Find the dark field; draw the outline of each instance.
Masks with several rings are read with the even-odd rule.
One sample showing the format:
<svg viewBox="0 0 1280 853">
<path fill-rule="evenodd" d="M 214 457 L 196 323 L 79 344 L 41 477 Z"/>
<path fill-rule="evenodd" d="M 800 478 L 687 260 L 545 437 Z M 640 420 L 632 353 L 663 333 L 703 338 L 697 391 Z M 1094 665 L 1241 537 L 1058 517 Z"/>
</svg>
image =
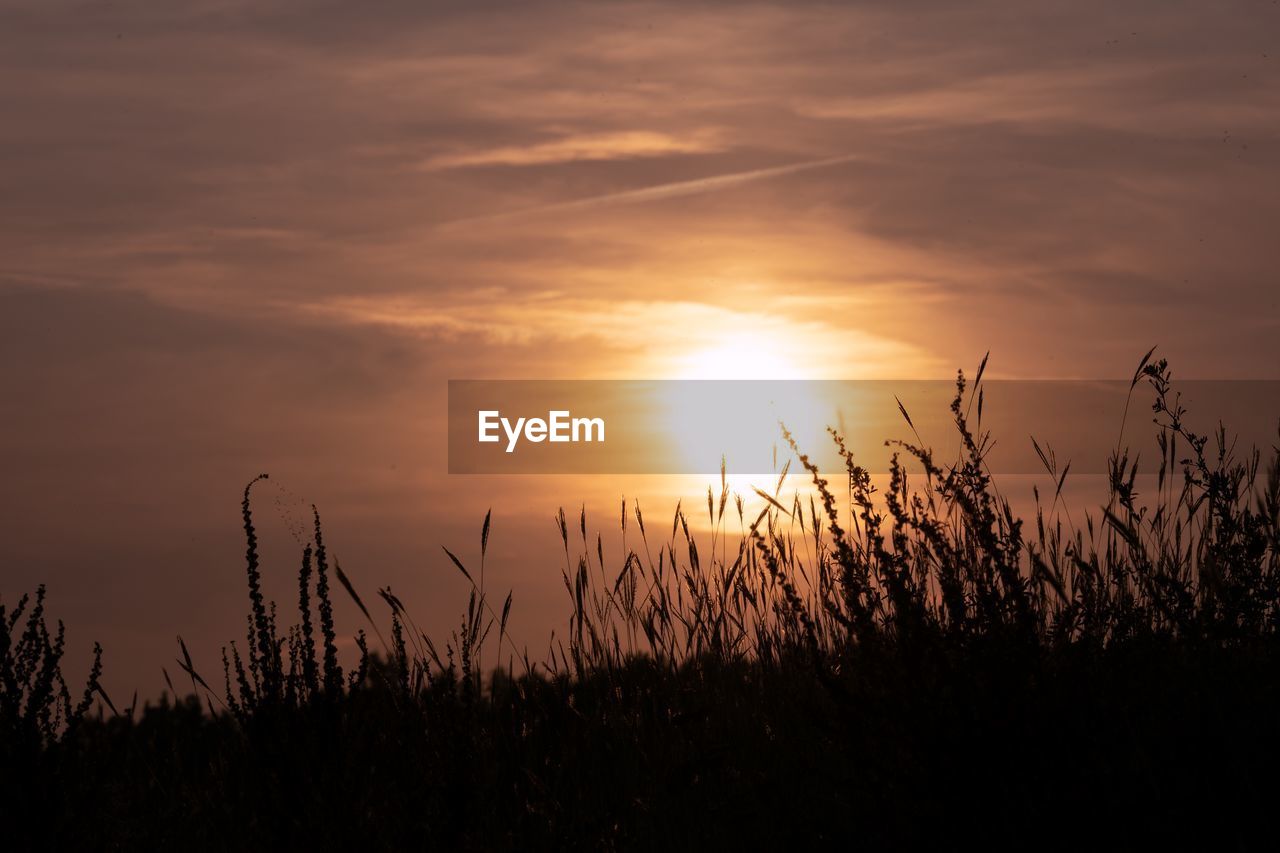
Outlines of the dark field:
<svg viewBox="0 0 1280 853">
<path fill-rule="evenodd" d="M 766 510 L 753 519 L 724 485 L 705 507 L 716 537 L 702 553 L 681 509 L 668 530 L 625 505 L 619 519 L 633 549 L 609 566 L 583 519 L 560 518 L 572 618 L 544 660 L 528 660 L 505 634 L 512 599 L 488 600 L 481 567 L 456 563 L 475 588 L 460 624 L 445 643 L 433 642 L 390 589 L 366 600 L 325 553 L 319 517 L 298 569 L 297 624 L 286 627 L 262 595 L 249 484 L 244 500 L 249 598 L 248 636 L 226 649 L 224 673 L 195 672 L 183 646 L 170 685 L 187 700 L 126 710 L 97 689 L 63 684 L 59 630 L 45 625 L 38 596 L 0 609 L 3 843 L 7 849 L 741 849 L 835 847 L 1256 848 L 1274 828 L 1280 736 L 1280 474 L 1276 451 L 1233 453 L 1226 435 L 1202 437 L 1187 430 L 1164 363 L 1143 362 L 1134 378 L 1135 412 L 1152 400 L 1165 458 L 1151 464 L 1154 488 L 1137 494 L 1137 464 L 1118 448 L 1111 460 L 1108 503 L 1071 519 L 1058 498 L 1066 473 L 1046 448 L 1043 459 L 1057 491 L 1031 520 L 1016 519 L 983 465 L 980 386 L 960 381 L 953 413 L 965 450 L 958 460 L 938 460 L 924 447 L 905 445 L 888 489 L 873 494 L 868 474 L 851 458 L 837 488 L 813 471 L 814 500 L 765 495 Z M 337 585 L 369 616 L 368 651 L 353 669 L 338 665 L 331 601 Z"/>
</svg>

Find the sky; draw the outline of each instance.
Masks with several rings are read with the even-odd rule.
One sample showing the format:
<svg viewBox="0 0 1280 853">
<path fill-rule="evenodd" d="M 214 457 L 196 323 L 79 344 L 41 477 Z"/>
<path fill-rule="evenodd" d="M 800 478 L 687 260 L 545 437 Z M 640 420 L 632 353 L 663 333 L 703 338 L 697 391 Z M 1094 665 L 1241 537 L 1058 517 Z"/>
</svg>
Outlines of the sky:
<svg viewBox="0 0 1280 853">
<path fill-rule="evenodd" d="M 465 604 L 466 586 L 438 546 L 475 554 L 484 511 L 494 508 L 491 582 L 515 590 L 515 626 L 534 644 L 565 617 L 552 515 L 560 505 L 599 507 L 608 531 L 621 496 L 646 495 L 668 514 L 680 488 L 645 478 L 448 476 L 444 440 L 446 381 L 467 378 L 752 378 L 785 367 L 802 378 L 942 378 L 992 352 L 990 375 L 1015 378 L 1125 378 L 1152 344 L 1186 377 L 1280 379 L 1275 234 L 1280 210 L 1280 6 L 1269 0 L 1197 2 L 595 2 L 0 2 L 0 594 L 7 601 L 43 582 L 68 626 L 72 660 L 101 639 L 112 691 L 155 693 L 181 633 L 209 671 L 220 644 L 243 632 L 241 488 L 263 470 L 257 505 L 271 565 L 267 591 L 288 602 L 299 520 L 315 502 L 343 567 L 366 592 L 387 585 L 444 631 Z M 342 603 L 339 627 L 358 628 L 358 613 Z"/>
</svg>

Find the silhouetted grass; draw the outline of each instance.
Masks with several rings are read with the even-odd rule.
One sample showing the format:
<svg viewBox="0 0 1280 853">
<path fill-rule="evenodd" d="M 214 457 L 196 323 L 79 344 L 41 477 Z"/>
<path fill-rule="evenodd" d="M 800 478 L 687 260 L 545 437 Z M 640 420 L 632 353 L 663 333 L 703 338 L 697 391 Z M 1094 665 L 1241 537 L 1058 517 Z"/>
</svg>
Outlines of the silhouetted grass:
<svg viewBox="0 0 1280 853">
<path fill-rule="evenodd" d="M 39 598 L 20 633 L 19 612 L 2 619 L 5 837 L 31 847 L 337 848 L 600 849 L 869 846 L 1250 847 L 1267 832 L 1277 792 L 1280 596 L 1280 470 L 1276 452 L 1234 457 L 1224 431 L 1208 438 L 1189 431 L 1166 365 L 1146 357 L 1134 375 L 1133 393 L 1152 392 L 1162 454 L 1149 500 L 1136 492 L 1137 464 L 1119 446 L 1110 459 L 1106 503 L 1075 521 L 1060 502 L 1067 471 L 1037 445 L 1055 491 L 1030 520 L 1018 519 L 987 471 L 980 370 L 971 388 L 961 375 L 951 410 L 963 449 L 956 461 L 942 461 L 921 444 L 902 443 L 883 494 L 833 432 L 846 463 L 838 491 L 792 443 L 814 486 L 811 497 L 760 492 L 765 508 L 753 516 L 725 482 L 708 491 L 702 548 L 682 507 L 658 530 L 632 505 L 620 509 L 623 552 L 611 560 L 584 516 L 557 515 L 571 616 L 543 659 L 531 660 L 507 635 L 511 595 L 495 608 L 483 588 L 490 518 L 483 520 L 478 571 L 446 552 L 473 587 L 460 625 L 438 645 L 390 589 L 378 590 L 388 633 L 336 562 L 331 571 L 368 620 L 382 651 L 371 653 L 361 631 L 354 672 L 339 665 L 326 552 L 318 512 L 298 575 L 299 624 L 281 630 L 275 605 L 263 599 L 249 484 L 243 501 L 249 610 L 245 645 L 224 650 L 222 685 L 210 685 L 179 646 L 193 696 L 120 714 L 87 716 L 99 669 L 74 707 L 58 669 L 62 642 L 43 628 Z M 503 664 L 482 678 L 484 649 Z"/>
</svg>

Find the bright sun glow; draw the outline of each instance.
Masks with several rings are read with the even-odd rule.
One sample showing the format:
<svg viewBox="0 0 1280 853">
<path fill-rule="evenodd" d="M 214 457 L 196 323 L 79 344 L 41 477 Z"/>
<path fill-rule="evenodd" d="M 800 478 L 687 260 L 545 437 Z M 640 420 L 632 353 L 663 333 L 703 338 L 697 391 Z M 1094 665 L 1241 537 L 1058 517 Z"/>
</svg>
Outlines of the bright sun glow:
<svg viewBox="0 0 1280 853">
<path fill-rule="evenodd" d="M 725 458 L 731 489 L 750 496 L 754 485 L 773 491 L 778 471 L 791 455 L 781 434 L 779 421 L 784 421 L 804 446 L 823 439 L 826 425 L 834 421 L 834 409 L 822 400 L 793 355 L 804 350 L 803 344 L 771 329 L 766 333 L 726 334 L 678 359 L 674 379 L 700 381 L 672 383 L 665 395 L 666 425 L 669 439 L 683 470 L 700 471 L 717 479 L 720 460 Z"/>
<path fill-rule="evenodd" d="M 788 350 L 794 351 L 797 347 L 787 347 L 777 335 L 765 337 L 753 335 L 729 334 L 708 346 L 696 350 L 680 360 L 676 378 L 684 379 L 755 380 L 798 379 L 803 378 L 801 369 L 787 356 Z"/>
</svg>

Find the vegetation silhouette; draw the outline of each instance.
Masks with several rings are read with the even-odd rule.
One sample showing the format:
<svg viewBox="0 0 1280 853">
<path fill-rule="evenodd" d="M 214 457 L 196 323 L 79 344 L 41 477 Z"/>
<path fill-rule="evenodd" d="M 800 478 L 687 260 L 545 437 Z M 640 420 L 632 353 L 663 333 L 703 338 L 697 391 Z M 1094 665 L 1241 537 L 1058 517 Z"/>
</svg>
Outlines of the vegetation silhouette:
<svg viewBox="0 0 1280 853">
<path fill-rule="evenodd" d="M 388 635 L 325 546 L 318 512 L 298 570 L 298 624 L 280 629 L 276 605 L 263 598 L 249 483 L 243 501 L 249 610 L 245 643 L 225 648 L 220 687 L 199 674 L 181 637 L 177 663 L 191 690 L 187 698 L 117 712 L 99 685 L 100 649 L 82 697 L 74 703 L 60 670 L 62 631 L 45 626 L 42 591 L 0 615 L 0 722 L 5 836 L 18 848 L 365 849 L 677 849 L 962 846 L 1251 847 L 1270 830 L 1280 753 L 1280 450 L 1237 458 L 1223 428 L 1208 438 L 1189 430 L 1166 363 L 1147 353 L 1130 388 L 1150 387 L 1162 454 L 1149 500 L 1138 494 L 1138 465 L 1119 444 L 1109 460 L 1107 503 L 1075 524 L 1061 501 L 1068 468 L 1036 445 L 1055 488 L 1028 522 L 1016 516 L 983 463 L 992 439 L 981 430 L 983 364 L 971 386 L 960 373 L 951 410 L 963 450 L 955 462 L 940 461 L 923 443 L 902 443 L 883 494 L 833 430 L 848 480 L 835 488 L 783 432 L 814 484 L 814 497 L 785 499 L 780 482 L 753 519 L 725 481 L 706 495 L 711 547 L 701 551 L 684 509 L 677 506 L 669 533 L 647 525 L 638 505 L 620 507 L 623 559 L 611 565 L 585 517 L 557 516 L 571 611 L 566 632 L 539 662 L 518 651 L 507 633 L 512 597 L 494 607 L 483 588 L 491 519 L 482 524 L 479 571 L 445 551 L 473 587 L 462 621 L 442 646 L 433 642 L 390 588 L 377 591 L 388 613 Z M 344 670 L 337 652 L 330 574 L 369 619 L 378 649 L 358 632 L 356 665 Z M 480 655 L 487 646 L 504 661 L 485 678 Z"/>
</svg>

